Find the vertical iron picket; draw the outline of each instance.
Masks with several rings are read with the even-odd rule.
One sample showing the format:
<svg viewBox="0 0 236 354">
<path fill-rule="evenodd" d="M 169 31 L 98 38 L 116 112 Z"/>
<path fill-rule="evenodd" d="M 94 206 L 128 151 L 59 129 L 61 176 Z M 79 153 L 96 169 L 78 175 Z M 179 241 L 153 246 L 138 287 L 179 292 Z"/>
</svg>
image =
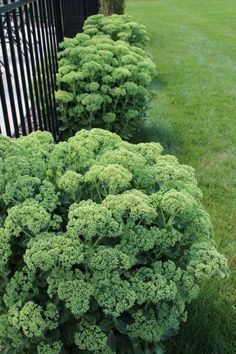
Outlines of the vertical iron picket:
<svg viewBox="0 0 236 354">
<path fill-rule="evenodd" d="M 17 116 L 13 91 L 13 87 L 11 79 L 11 74 L 10 67 L 8 59 L 8 55 L 6 43 L 6 39 L 4 35 L 4 30 L 3 25 L 2 14 L 0 14 L 0 35 L 1 45 L 4 63 L 4 66 L 6 74 L 7 87 L 9 96 L 9 100 L 11 105 L 12 119 L 14 127 L 16 137 L 19 137 L 19 130 Z"/>
<path fill-rule="evenodd" d="M 51 59 L 50 52 L 49 54 L 50 49 L 48 45 L 48 39 L 47 37 L 48 33 L 46 33 L 47 27 L 44 4 L 45 4 L 44 0 L 39 0 L 39 10 L 41 22 L 42 30 L 43 28 L 42 35 L 43 50 L 45 54 L 46 79 L 47 79 L 48 96 L 50 111 L 50 116 L 51 128 L 53 132 L 57 134 L 55 130 L 55 125 L 54 121 L 55 117 L 55 109 L 52 98 L 52 94 L 53 94 L 54 97 L 54 92 L 52 93 L 52 85 L 53 77 L 51 73 L 51 62 L 50 64 Z"/>
<path fill-rule="evenodd" d="M 7 11 L 5 15 L 6 17 L 6 22 L 9 39 L 10 50 L 13 70 L 12 81 L 14 81 L 15 87 L 16 88 L 15 93 L 17 97 L 17 101 L 16 99 L 14 103 L 18 105 L 20 120 L 20 122 L 22 129 L 24 135 L 26 133 L 24 116 L 21 95 L 20 85 L 19 78 L 19 74 L 17 66 L 17 62 L 14 44 L 13 39 L 13 27 L 11 24 L 10 14 Z"/>
<path fill-rule="evenodd" d="M 26 112 L 26 116 L 27 116 L 29 120 L 30 114 L 30 109 L 28 101 L 28 97 L 26 79 L 24 67 L 23 54 L 21 50 L 21 46 L 20 41 L 21 41 L 18 27 L 17 16 L 16 10 L 13 10 L 13 19 L 17 46 L 16 44 L 18 55 L 19 64 L 21 79 L 23 92 L 24 100 L 24 104 Z M 22 129 L 22 133 L 25 134 L 26 134 L 25 120 L 23 120 Z M 27 129 L 29 132 L 29 123 Z"/>
<path fill-rule="evenodd" d="M 29 93 L 31 104 L 31 110 L 32 118 L 30 114 L 27 121 L 28 125 L 28 131 L 31 132 L 33 131 L 33 127 L 31 123 L 36 122 L 37 118 L 36 111 L 36 105 L 34 93 L 33 88 L 32 76 L 31 72 L 30 61 L 27 44 L 25 27 L 24 22 L 24 17 L 23 10 L 20 6 L 19 11 L 20 23 L 22 34 L 23 52 L 24 50 L 25 63 L 27 75 Z"/>
<path fill-rule="evenodd" d="M 59 137 L 59 133 L 58 120 L 56 106 L 55 94 L 56 84 L 56 79 L 57 67 L 56 63 L 57 59 L 57 50 L 55 46 L 54 47 L 53 34 L 52 28 L 53 26 L 52 18 L 51 16 L 52 14 L 49 3 L 51 3 L 51 0 L 45 0 L 45 8 L 46 14 L 45 12 L 47 23 L 47 27 L 48 33 L 49 35 L 47 36 L 48 40 L 48 44 L 50 48 L 49 53 L 49 58 L 51 65 L 51 94 L 54 110 L 53 109 L 54 130 L 58 135 L 58 139 Z"/>
<path fill-rule="evenodd" d="M 56 109 L 55 92 L 56 86 L 55 88 L 56 76 L 56 68 L 53 57 L 54 53 L 53 42 L 51 34 L 51 30 L 50 25 L 51 27 L 50 18 L 50 11 L 48 11 L 48 7 L 47 5 L 49 0 L 45 0 L 43 10 L 44 8 L 44 13 L 46 22 L 47 30 L 48 32 L 46 37 L 49 56 L 49 64 L 51 83 L 51 96 L 53 104 L 54 109 L 53 110 L 53 116 L 52 114 L 53 120 L 53 128 L 55 132 L 58 132 L 57 127 L 57 114 Z"/>
<path fill-rule="evenodd" d="M 30 65 L 32 70 L 33 86 L 35 97 L 36 105 L 37 119 L 34 119 L 33 124 L 34 122 L 34 130 L 36 130 L 39 128 L 38 125 L 38 118 L 41 114 L 41 109 L 40 102 L 39 91 L 36 73 L 36 68 L 34 55 L 33 48 L 33 44 L 31 34 L 31 28 L 30 24 L 29 11 L 28 4 L 24 5 L 25 23 L 26 29 L 27 39 L 29 50 Z"/>
<path fill-rule="evenodd" d="M 63 31 L 63 18 L 62 14 L 61 1 L 55 0 L 53 0 L 53 4 L 55 20 L 55 29 L 57 44 L 57 49 L 59 49 L 59 43 L 63 41 L 63 36 L 64 38 Z"/>
<path fill-rule="evenodd" d="M 56 74 L 58 69 L 57 62 L 57 50 L 58 50 L 56 41 L 55 24 L 54 20 L 53 13 L 52 1 L 50 0 L 47 1 L 47 6 L 49 17 L 50 29 L 49 27 L 50 32 L 50 36 L 52 43 L 53 50 L 52 52 L 54 63 L 54 69 L 55 81 L 56 79 Z"/>
<path fill-rule="evenodd" d="M 1 98 L 3 113 L 4 114 L 5 126 L 6 134 L 10 136 L 11 134 L 11 132 L 9 118 L 7 106 L 5 92 L 3 82 L 2 75 L 2 71 L 0 66 L 0 88 Z M 2 133 L 1 130 L 1 126 L 0 129 L 0 133 Z"/>
<path fill-rule="evenodd" d="M 39 115 L 38 113 L 38 124 L 40 129 L 43 130 L 44 126 L 46 125 L 44 121 L 46 117 L 45 104 L 43 88 L 42 83 L 41 72 L 41 64 L 39 59 L 38 46 L 38 39 L 36 35 L 36 27 L 34 19 L 33 6 L 31 2 L 29 5 L 29 18 L 30 22 L 32 25 L 32 31 L 31 29 L 32 34 L 32 38 L 33 40 L 32 45 L 33 55 L 35 59 L 36 69 L 36 78 L 41 105 L 41 110 Z"/>
<path fill-rule="evenodd" d="M 42 30 L 43 32 L 41 19 L 39 16 L 38 7 L 38 3 L 35 2 L 34 5 L 35 19 L 38 36 L 39 54 L 41 65 L 42 73 L 45 73 L 45 60 L 43 52 L 42 43 Z M 45 104 L 47 115 L 47 117 L 50 117 L 50 113 L 51 115 L 48 99 L 48 89 L 45 74 L 42 75 L 42 76 Z M 51 131 L 52 129 L 50 119 L 45 119 L 45 129 Z"/>
</svg>

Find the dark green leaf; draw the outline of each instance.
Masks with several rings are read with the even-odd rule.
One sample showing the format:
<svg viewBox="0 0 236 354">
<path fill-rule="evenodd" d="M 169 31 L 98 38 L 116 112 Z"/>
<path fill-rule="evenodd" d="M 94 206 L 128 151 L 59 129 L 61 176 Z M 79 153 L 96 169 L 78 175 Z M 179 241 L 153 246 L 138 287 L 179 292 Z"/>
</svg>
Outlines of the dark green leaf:
<svg viewBox="0 0 236 354">
<path fill-rule="evenodd" d="M 107 332 L 111 330 L 114 326 L 114 323 L 112 319 L 105 319 L 101 321 L 100 324 L 99 324 L 102 331 Z"/>
<path fill-rule="evenodd" d="M 127 326 L 125 322 L 121 320 L 117 319 L 115 319 L 114 322 L 116 328 L 119 332 L 123 334 L 127 334 Z"/>
<path fill-rule="evenodd" d="M 154 353 L 157 354 L 164 354 L 165 352 L 164 346 L 160 344 L 158 344 L 154 349 Z"/>
<path fill-rule="evenodd" d="M 145 343 L 144 354 L 152 354 L 152 353 L 149 347 L 148 343 Z"/>
<path fill-rule="evenodd" d="M 96 317 L 90 314 L 86 314 L 85 316 L 84 314 L 84 320 L 91 325 L 96 323 L 97 320 Z"/>
<path fill-rule="evenodd" d="M 113 331 L 110 331 L 108 337 L 108 343 L 112 351 L 112 352 L 116 353 L 117 352 L 116 348 L 117 350 L 116 345 L 116 338 Z"/>
</svg>

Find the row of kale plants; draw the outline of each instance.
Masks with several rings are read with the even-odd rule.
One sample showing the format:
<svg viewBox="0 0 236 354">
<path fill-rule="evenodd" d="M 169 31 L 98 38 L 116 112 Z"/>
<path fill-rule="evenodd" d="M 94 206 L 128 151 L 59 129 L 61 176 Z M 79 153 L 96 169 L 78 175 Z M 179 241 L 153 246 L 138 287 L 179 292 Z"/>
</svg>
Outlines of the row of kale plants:
<svg viewBox="0 0 236 354">
<path fill-rule="evenodd" d="M 56 97 L 61 118 L 62 133 L 65 140 L 56 145 L 50 133 L 38 132 L 16 139 L 0 137 L 0 309 L 0 343 L 3 353 L 45 354 L 82 353 L 159 354 L 164 352 L 164 343 L 178 331 L 180 324 L 187 319 L 186 306 L 198 296 L 200 281 L 217 276 L 228 276 L 227 260 L 217 252 L 213 242 L 213 230 L 210 220 L 201 203 L 202 194 L 198 187 L 192 167 L 179 164 L 175 156 L 165 155 L 159 143 L 145 143 L 133 144 L 129 142 L 140 130 L 145 119 L 151 96 L 150 85 L 156 76 L 156 69 L 147 50 L 148 36 L 145 28 L 132 21 L 131 17 L 114 15 L 108 18 L 97 14 L 86 21 L 83 33 L 62 43 L 59 58 L 58 89 Z"/>
</svg>

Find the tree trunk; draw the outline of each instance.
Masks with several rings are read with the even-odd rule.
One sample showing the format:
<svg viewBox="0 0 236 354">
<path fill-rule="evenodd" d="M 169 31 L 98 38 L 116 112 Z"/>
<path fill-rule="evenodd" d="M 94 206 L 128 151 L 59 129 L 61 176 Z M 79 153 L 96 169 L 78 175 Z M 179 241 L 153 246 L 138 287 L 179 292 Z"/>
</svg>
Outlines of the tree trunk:
<svg viewBox="0 0 236 354">
<path fill-rule="evenodd" d="M 125 0 L 100 0 L 100 13 L 104 14 L 105 16 L 109 16 L 113 14 L 117 14 L 120 15 L 124 14 Z"/>
</svg>

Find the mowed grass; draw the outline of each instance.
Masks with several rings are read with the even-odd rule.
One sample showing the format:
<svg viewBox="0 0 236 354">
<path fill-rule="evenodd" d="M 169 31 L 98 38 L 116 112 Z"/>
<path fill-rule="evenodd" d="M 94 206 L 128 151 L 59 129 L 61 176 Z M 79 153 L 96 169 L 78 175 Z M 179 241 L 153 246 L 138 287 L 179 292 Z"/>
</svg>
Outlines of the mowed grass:
<svg viewBox="0 0 236 354">
<path fill-rule="evenodd" d="M 143 133 L 143 140 L 148 141 L 152 140 L 161 142 L 168 153 L 175 154 L 181 163 L 193 165 L 199 184 L 204 193 L 203 203 L 210 214 L 215 228 L 216 242 L 219 248 L 228 258 L 232 273 L 228 280 L 214 280 L 203 285 L 200 297 L 189 307 L 189 319 L 181 328 L 180 333 L 173 339 L 168 347 L 168 354 L 236 354 L 236 276 L 235 272 L 236 258 L 236 0 L 127 0 L 126 12 L 132 15 L 136 21 L 146 25 L 151 38 L 150 51 L 157 66 L 159 77 L 155 85 L 155 94 L 147 123 Z"/>
</svg>

